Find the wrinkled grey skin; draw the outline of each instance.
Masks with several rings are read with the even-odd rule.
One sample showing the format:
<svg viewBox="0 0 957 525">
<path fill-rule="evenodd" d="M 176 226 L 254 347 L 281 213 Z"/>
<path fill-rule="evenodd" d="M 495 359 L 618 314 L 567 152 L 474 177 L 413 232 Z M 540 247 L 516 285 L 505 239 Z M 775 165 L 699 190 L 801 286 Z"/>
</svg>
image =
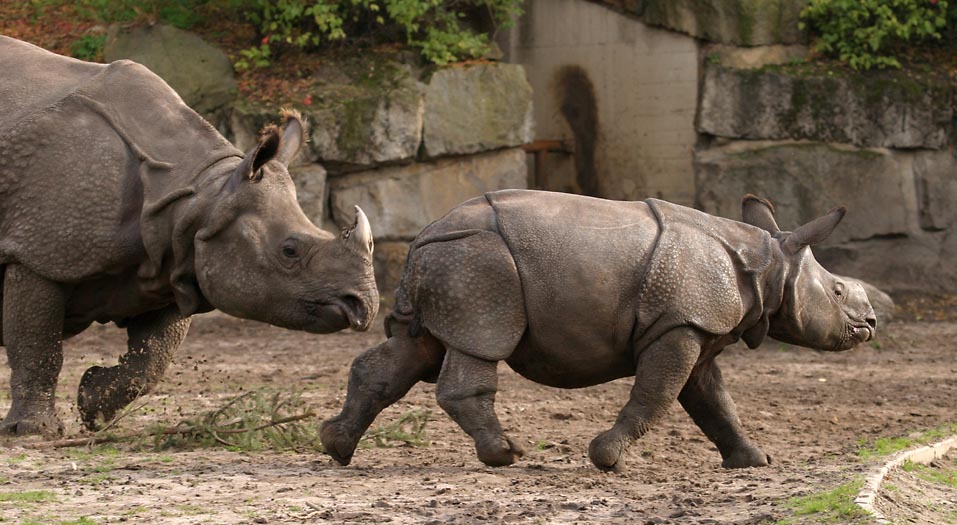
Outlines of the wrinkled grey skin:
<svg viewBox="0 0 957 525">
<path fill-rule="evenodd" d="M 422 231 L 412 245 L 397 296 L 396 312 L 387 319 L 388 341 L 359 355 L 352 366 L 343 412 L 323 424 L 320 434 L 326 451 L 340 463 L 348 465 L 360 437 L 379 412 L 402 397 L 418 381 L 436 382 L 437 403 L 474 439 L 479 460 L 490 466 L 510 465 L 523 451 L 503 433 L 493 408 L 497 384 L 496 365 L 503 360 L 525 378 L 557 388 L 579 388 L 634 375 L 634 388 L 614 427 L 593 439 L 588 454 L 600 470 L 621 470 L 624 450 L 651 428 L 677 399 L 722 455 L 725 468 L 767 465 L 771 459 L 745 436 L 715 360 L 723 348 L 741 338 L 753 349 L 767 336 L 816 349 L 845 350 L 874 337 L 876 321 L 862 286 L 835 277 L 818 265 L 807 246 L 825 239 L 845 214 L 840 208 L 789 233 L 778 230 L 769 202 L 747 195 L 743 204 L 745 224 L 661 201 L 619 202 L 556 193 L 509 190 L 467 201 Z"/>
<path fill-rule="evenodd" d="M 298 206 L 287 166 L 305 140 L 305 127 L 297 113 L 286 113 L 282 127 L 268 127 L 254 148 L 244 156 L 185 104 L 165 83 L 142 66 L 126 60 L 103 66 L 65 58 L 13 39 L 0 39 L 0 97 L 0 271 L 3 277 L 1 342 L 5 345 L 11 371 L 12 405 L 0 428 L 11 434 L 58 433 L 63 427 L 54 410 L 55 391 L 62 360 L 61 341 L 86 329 L 92 322 L 113 322 L 128 329 L 129 348 L 116 367 L 90 367 L 81 380 L 77 399 L 83 423 L 92 428 L 156 385 L 187 331 L 192 314 L 217 308 L 230 314 L 293 329 L 325 333 L 347 328 L 366 329 L 377 312 L 378 300 L 371 263 L 372 241 L 368 220 L 357 210 L 356 225 L 338 237 L 314 227 Z"/>
</svg>

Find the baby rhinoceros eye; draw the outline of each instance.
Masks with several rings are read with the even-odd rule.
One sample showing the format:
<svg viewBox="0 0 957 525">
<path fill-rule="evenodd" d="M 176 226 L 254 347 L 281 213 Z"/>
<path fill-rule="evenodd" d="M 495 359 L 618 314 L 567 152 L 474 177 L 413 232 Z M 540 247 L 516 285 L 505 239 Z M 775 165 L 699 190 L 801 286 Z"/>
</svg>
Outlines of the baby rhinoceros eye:
<svg viewBox="0 0 957 525">
<path fill-rule="evenodd" d="M 299 257 L 299 251 L 297 247 L 294 243 L 288 243 L 283 245 L 281 252 L 283 256 L 289 259 L 295 259 Z"/>
<path fill-rule="evenodd" d="M 838 283 L 835 285 L 834 292 L 835 296 L 839 298 L 843 298 L 844 294 L 844 287 L 843 283 Z"/>
</svg>

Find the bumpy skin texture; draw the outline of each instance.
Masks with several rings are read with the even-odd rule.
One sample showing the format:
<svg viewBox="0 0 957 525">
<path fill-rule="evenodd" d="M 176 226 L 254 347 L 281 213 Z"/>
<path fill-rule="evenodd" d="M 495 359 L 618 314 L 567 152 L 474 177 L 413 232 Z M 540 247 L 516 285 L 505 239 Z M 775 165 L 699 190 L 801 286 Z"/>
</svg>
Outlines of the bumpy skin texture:
<svg viewBox="0 0 957 525">
<path fill-rule="evenodd" d="M 129 331 L 129 348 L 116 367 L 89 369 L 81 381 L 78 401 L 82 420 L 93 429 L 98 419 L 108 419 L 137 396 L 150 390 L 158 382 L 187 331 L 191 314 L 217 308 L 231 314 L 289 328 L 324 333 L 349 327 L 366 330 L 379 307 L 371 263 L 372 241 L 368 220 L 357 210 L 356 225 L 338 237 L 316 228 L 299 209 L 287 166 L 305 141 L 306 127 L 297 113 L 285 112 L 283 126 L 266 128 L 255 148 L 243 155 L 189 107 L 160 79 L 143 66 L 127 61 L 96 65 L 56 55 L 29 44 L 0 36 L 0 70 L 16 73 L 0 75 L 0 272 L 3 276 L 1 342 L 6 348 L 11 369 L 12 405 L 0 431 L 19 434 L 56 433 L 62 428 L 54 409 L 55 388 L 62 360 L 61 341 L 86 329 L 92 322 L 113 322 Z"/>
<path fill-rule="evenodd" d="M 562 388 L 584 387 L 634 375 L 632 394 L 611 429 L 598 435 L 589 446 L 590 459 L 602 470 L 622 470 L 624 451 L 659 421 L 676 399 L 721 453 L 725 468 L 763 466 L 771 459 L 746 437 L 714 358 L 723 348 L 741 338 L 754 348 L 767 336 L 823 350 L 844 350 L 873 337 L 876 320 L 862 288 L 829 274 L 815 262 L 807 246 L 826 237 L 844 216 L 841 208 L 792 232 L 782 232 L 775 224 L 771 204 L 751 195 L 742 203 L 746 225 L 661 201 L 619 202 L 556 193 L 508 190 L 467 201 L 423 230 L 412 244 L 393 314 L 386 320 L 387 341 L 359 356 L 352 365 L 346 401 L 340 414 L 325 422 L 320 433 L 326 449 L 339 463 L 349 464 L 359 439 L 381 410 L 401 398 L 417 381 L 437 381 L 437 402 L 474 440 L 479 459 L 491 467 L 512 464 L 523 451 L 505 435 L 494 412 L 497 362 L 505 360 L 516 372 L 539 383 Z"/>
</svg>

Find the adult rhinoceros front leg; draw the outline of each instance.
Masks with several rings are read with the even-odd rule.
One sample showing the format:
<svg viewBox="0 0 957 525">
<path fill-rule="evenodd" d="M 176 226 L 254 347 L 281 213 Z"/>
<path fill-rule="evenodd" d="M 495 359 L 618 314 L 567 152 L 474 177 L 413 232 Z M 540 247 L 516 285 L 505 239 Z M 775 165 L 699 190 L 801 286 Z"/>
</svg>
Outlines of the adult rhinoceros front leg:
<svg viewBox="0 0 957 525">
<path fill-rule="evenodd" d="M 666 333 L 642 351 L 638 358 L 635 384 L 632 389 L 629 401 L 621 411 L 614 426 L 594 439 L 589 446 L 589 458 L 601 470 L 621 471 L 624 467 L 623 454 L 628 447 L 643 435 L 666 414 L 687 381 L 700 353 L 701 342 L 697 333 L 692 328 L 677 328 Z"/>
<path fill-rule="evenodd" d="M 0 431 L 17 435 L 62 433 L 63 426 L 55 412 L 55 393 L 58 377 L 62 364 L 62 336 L 65 307 L 65 294 L 61 285 L 43 278 L 21 265 L 14 264 L 7 266 L 4 278 L 3 305 L 3 336 L 11 372 L 12 406 L 0 426 Z"/>
<path fill-rule="evenodd" d="M 82 420 L 89 429 L 96 429 L 98 421 L 109 421 L 120 410 L 141 395 L 149 392 L 161 379 L 174 354 L 186 336 L 190 323 L 190 317 L 182 317 L 175 305 L 141 315 L 131 320 L 128 326 L 128 351 L 120 357 L 118 365 L 111 367 L 93 366 L 85 372 L 80 382 L 77 401 Z"/>
<path fill-rule="evenodd" d="M 748 439 L 737 416 L 734 403 L 724 384 L 718 365 L 711 359 L 696 366 L 678 398 L 684 408 L 709 439 L 716 445 L 723 459 L 722 466 L 726 468 L 739 468 L 759 466 L 767 466 L 770 462 L 770 457 Z"/>
</svg>

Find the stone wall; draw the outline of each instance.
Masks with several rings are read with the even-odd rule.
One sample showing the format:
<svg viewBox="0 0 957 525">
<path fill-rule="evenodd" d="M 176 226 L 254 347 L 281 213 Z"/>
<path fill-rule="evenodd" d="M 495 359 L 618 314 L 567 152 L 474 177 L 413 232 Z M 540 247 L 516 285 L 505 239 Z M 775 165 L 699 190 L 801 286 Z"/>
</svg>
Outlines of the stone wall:
<svg viewBox="0 0 957 525">
<path fill-rule="evenodd" d="M 575 157 L 559 154 L 546 155 L 538 169 L 548 174 L 548 184 L 544 189 L 579 192 L 617 199 L 634 199 L 656 196 L 684 204 L 693 204 L 694 190 L 691 152 L 695 142 L 694 115 L 698 93 L 698 45 L 692 37 L 648 26 L 637 19 L 596 4 L 579 0 L 530 0 L 525 3 L 525 14 L 503 43 L 508 60 L 524 65 L 533 89 L 537 139 L 562 140 L 575 143 Z"/>
<path fill-rule="evenodd" d="M 498 63 L 462 65 L 427 71 L 402 60 L 401 53 L 385 57 L 370 53 L 363 57 L 337 61 L 327 56 L 315 64 L 320 85 L 309 93 L 309 105 L 298 104 L 310 126 L 310 141 L 290 168 L 302 209 L 313 222 L 331 231 L 350 225 L 354 217 L 353 205 L 360 205 L 370 218 L 376 243 L 375 262 L 378 285 L 387 302 L 398 281 L 409 243 L 422 228 L 462 201 L 498 189 L 527 187 L 526 153 L 519 147 L 533 139 L 532 91 L 521 65 Z M 135 29 L 112 28 L 105 53 L 111 59 L 132 58 L 151 67 L 244 152 L 252 147 L 263 124 L 279 120 L 279 106 L 236 100 L 231 67 L 223 54 L 187 32 L 160 26 Z M 209 82 L 204 70 L 214 68 L 221 83 Z"/>
<path fill-rule="evenodd" d="M 808 0 L 532 0 L 526 4 L 526 14 L 504 43 L 509 60 L 525 65 L 534 91 L 538 139 L 575 140 L 576 158 L 553 154 L 545 158 L 551 189 L 586 192 L 579 182 L 590 167 L 599 181 L 594 193 L 601 197 L 634 199 L 660 197 L 739 220 L 741 196 L 746 193 L 763 194 L 775 203 L 782 227 L 792 228 L 842 204 L 849 209 L 843 225 L 816 253 L 828 268 L 895 290 L 957 291 L 957 267 L 948 262 L 957 254 L 954 204 L 957 200 L 957 160 L 952 82 L 932 72 L 850 74 L 844 69 L 805 64 L 807 37 L 798 27 L 799 13 Z M 569 72 L 577 72 L 591 89 L 597 119 L 574 118 L 586 105 L 568 103 L 564 81 Z M 593 142 L 579 128 L 594 125 Z"/>
</svg>

